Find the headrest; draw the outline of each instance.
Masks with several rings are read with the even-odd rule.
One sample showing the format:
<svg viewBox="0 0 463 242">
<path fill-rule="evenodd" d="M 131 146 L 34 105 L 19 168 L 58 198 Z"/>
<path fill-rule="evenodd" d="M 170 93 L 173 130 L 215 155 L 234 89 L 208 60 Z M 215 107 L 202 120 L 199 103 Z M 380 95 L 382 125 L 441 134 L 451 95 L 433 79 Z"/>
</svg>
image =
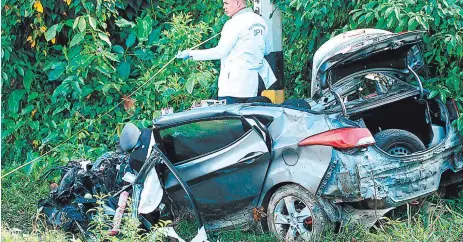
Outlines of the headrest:
<svg viewBox="0 0 463 242">
<path fill-rule="evenodd" d="M 131 123 L 127 123 L 124 127 L 120 136 L 120 145 L 123 150 L 127 152 L 131 150 L 137 145 L 141 132 L 135 125 Z"/>
</svg>

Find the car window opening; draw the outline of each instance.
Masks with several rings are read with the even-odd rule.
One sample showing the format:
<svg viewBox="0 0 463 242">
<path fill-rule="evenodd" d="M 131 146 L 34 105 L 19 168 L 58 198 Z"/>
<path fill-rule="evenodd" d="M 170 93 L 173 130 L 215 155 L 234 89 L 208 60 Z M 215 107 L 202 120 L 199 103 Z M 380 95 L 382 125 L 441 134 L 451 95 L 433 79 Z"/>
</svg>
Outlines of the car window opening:
<svg viewBox="0 0 463 242">
<path fill-rule="evenodd" d="M 236 118 L 237 119 L 225 119 L 203 120 L 191 123 L 184 124 L 166 129 L 160 130 L 161 141 L 166 153 L 166 155 L 173 164 L 176 164 L 187 161 L 191 159 L 200 157 L 228 146 L 243 137 L 252 128 L 244 120 Z"/>
</svg>

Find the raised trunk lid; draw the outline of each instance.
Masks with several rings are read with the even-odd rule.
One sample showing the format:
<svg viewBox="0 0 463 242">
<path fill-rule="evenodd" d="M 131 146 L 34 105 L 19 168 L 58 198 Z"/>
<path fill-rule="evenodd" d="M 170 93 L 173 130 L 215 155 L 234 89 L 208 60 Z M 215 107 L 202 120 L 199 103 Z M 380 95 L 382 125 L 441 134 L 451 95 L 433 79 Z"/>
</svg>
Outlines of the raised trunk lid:
<svg viewBox="0 0 463 242">
<path fill-rule="evenodd" d="M 407 72 L 410 65 L 413 69 L 418 69 L 424 67 L 424 62 L 421 52 L 418 47 L 412 48 L 422 41 L 424 31 L 416 31 L 396 34 L 388 31 L 376 29 L 360 29 L 350 31 L 336 36 L 328 41 L 318 49 L 314 56 L 313 63 L 312 80 L 311 97 L 318 93 L 319 94 L 330 85 L 328 82 L 332 83 L 346 76 L 362 70 L 373 68 L 394 68 Z"/>
</svg>

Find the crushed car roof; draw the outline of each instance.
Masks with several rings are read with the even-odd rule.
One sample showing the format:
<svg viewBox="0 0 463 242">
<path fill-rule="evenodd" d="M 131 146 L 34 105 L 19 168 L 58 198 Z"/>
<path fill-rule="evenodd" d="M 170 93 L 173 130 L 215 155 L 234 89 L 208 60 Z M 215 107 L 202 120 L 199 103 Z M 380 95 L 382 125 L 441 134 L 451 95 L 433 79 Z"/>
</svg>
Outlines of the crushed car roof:
<svg viewBox="0 0 463 242">
<path fill-rule="evenodd" d="M 267 103 L 244 103 L 240 104 L 236 104 L 212 106 L 196 108 L 172 114 L 160 116 L 152 121 L 155 128 L 161 128 L 170 126 L 177 123 L 187 122 L 193 120 L 212 118 L 219 117 L 230 117 L 246 115 L 274 116 L 275 112 L 283 108 L 296 110 L 314 114 L 320 114 L 320 112 L 315 111 L 300 107 L 286 105 Z"/>
<path fill-rule="evenodd" d="M 233 105 L 227 105 L 204 107 L 196 108 L 181 112 L 172 114 L 166 115 L 161 116 L 153 120 L 153 124 L 158 128 L 171 125 L 177 123 L 185 122 L 189 120 L 202 119 L 220 116 L 238 116 L 237 112 L 246 104 L 235 104 Z"/>
</svg>

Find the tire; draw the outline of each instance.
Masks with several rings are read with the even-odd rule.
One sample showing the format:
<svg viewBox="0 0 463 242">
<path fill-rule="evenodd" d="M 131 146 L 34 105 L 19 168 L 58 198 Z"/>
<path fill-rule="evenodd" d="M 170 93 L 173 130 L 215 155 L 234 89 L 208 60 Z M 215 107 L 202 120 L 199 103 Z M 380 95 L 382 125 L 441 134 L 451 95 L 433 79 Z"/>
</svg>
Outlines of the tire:
<svg viewBox="0 0 463 242">
<path fill-rule="evenodd" d="M 426 148 L 422 141 L 415 135 L 405 130 L 395 129 L 388 129 L 377 133 L 374 137 L 376 141 L 376 145 L 384 151 L 389 154 L 396 155 L 408 155 L 420 151 L 425 150 Z"/>
<path fill-rule="evenodd" d="M 311 195 L 309 191 L 298 185 L 292 184 L 290 185 L 286 185 L 278 189 L 271 197 L 267 209 L 267 222 L 269 230 L 281 241 L 317 241 L 323 233 L 325 229 L 334 227 L 331 221 L 327 217 L 320 205 L 313 195 Z M 287 209 L 286 203 L 294 205 Z M 291 213 L 291 207 L 293 207 L 295 212 Z"/>
</svg>

